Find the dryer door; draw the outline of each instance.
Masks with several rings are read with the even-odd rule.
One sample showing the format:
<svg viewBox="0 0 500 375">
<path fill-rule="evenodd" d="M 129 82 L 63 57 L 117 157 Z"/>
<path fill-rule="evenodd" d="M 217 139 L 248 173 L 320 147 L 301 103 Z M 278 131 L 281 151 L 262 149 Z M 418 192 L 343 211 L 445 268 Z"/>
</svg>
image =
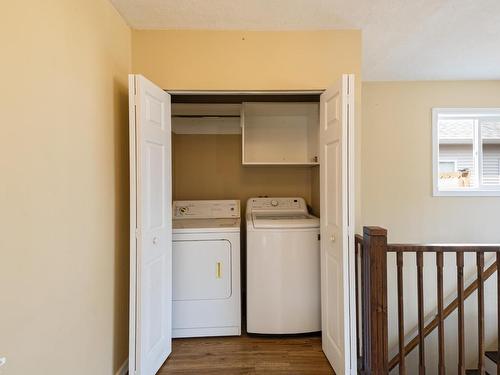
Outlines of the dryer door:
<svg viewBox="0 0 500 375">
<path fill-rule="evenodd" d="M 203 300 L 226 299 L 230 297 L 232 292 L 231 283 L 231 243 L 226 240 L 179 240 L 173 242 L 173 301 Z"/>
</svg>

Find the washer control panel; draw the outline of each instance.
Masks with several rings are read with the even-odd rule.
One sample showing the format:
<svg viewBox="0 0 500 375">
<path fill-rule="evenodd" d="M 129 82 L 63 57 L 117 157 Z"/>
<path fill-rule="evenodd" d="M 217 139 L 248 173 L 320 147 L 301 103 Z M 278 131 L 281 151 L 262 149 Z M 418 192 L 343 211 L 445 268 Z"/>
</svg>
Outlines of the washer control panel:
<svg viewBox="0 0 500 375">
<path fill-rule="evenodd" d="M 173 218 L 176 219 L 188 218 L 193 219 L 232 218 L 240 218 L 240 200 L 196 200 L 194 201 L 174 201 L 172 206 L 173 208 Z"/>
<path fill-rule="evenodd" d="M 247 212 L 264 210 L 267 211 L 272 210 L 270 211 L 289 210 L 307 212 L 307 206 L 305 200 L 302 198 L 249 198 L 247 205 Z"/>
</svg>

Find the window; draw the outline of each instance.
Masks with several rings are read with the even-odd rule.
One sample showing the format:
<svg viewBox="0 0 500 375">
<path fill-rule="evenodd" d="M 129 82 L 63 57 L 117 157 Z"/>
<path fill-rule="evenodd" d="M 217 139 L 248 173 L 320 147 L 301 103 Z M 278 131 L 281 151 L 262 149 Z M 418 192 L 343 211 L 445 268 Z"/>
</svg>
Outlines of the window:
<svg viewBox="0 0 500 375">
<path fill-rule="evenodd" d="M 434 108 L 433 113 L 433 179 L 434 195 L 439 196 L 447 195 L 454 196 L 484 196 L 491 195 L 500 196 L 500 108 L 491 109 Z"/>
</svg>

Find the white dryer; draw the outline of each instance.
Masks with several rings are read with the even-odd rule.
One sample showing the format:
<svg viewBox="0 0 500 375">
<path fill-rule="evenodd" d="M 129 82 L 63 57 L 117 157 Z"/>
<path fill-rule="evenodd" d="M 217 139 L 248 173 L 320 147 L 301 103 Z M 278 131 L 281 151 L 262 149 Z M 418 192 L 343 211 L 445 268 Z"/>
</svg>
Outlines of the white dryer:
<svg viewBox="0 0 500 375">
<path fill-rule="evenodd" d="M 320 256 L 319 219 L 309 214 L 305 201 L 301 198 L 250 198 L 247 203 L 247 212 L 246 216 L 247 230 L 247 327 L 248 333 L 273 334 L 294 334 L 321 331 L 320 280 Z"/>
<path fill-rule="evenodd" d="M 173 201 L 173 304 L 172 337 L 223 336 L 241 334 L 240 264 L 240 202 L 236 200 L 212 201 Z"/>
</svg>

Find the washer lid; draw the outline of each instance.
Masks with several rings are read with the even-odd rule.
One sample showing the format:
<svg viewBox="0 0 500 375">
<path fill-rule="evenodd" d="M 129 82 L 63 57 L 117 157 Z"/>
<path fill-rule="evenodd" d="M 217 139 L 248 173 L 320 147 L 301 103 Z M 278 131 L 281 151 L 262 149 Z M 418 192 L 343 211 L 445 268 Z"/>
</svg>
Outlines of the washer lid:
<svg viewBox="0 0 500 375">
<path fill-rule="evenodd" d="M 218 219 L 173 219 L 173 233 L 182 233 L 187 232 L 191 233 L 204 232 L 236 232 L 240 231 L 240 218 L 222 218 Z"/>
<path fill-rule="evenodd" d="M 252 216 L 253 226 L 257 229 L 275 229 L 298 228 L 319 228 L 320 224 L 320 220 L 315 216 L 303 213 L 280 213 L 272 214 L 254 213 Z"/>
</svg>

